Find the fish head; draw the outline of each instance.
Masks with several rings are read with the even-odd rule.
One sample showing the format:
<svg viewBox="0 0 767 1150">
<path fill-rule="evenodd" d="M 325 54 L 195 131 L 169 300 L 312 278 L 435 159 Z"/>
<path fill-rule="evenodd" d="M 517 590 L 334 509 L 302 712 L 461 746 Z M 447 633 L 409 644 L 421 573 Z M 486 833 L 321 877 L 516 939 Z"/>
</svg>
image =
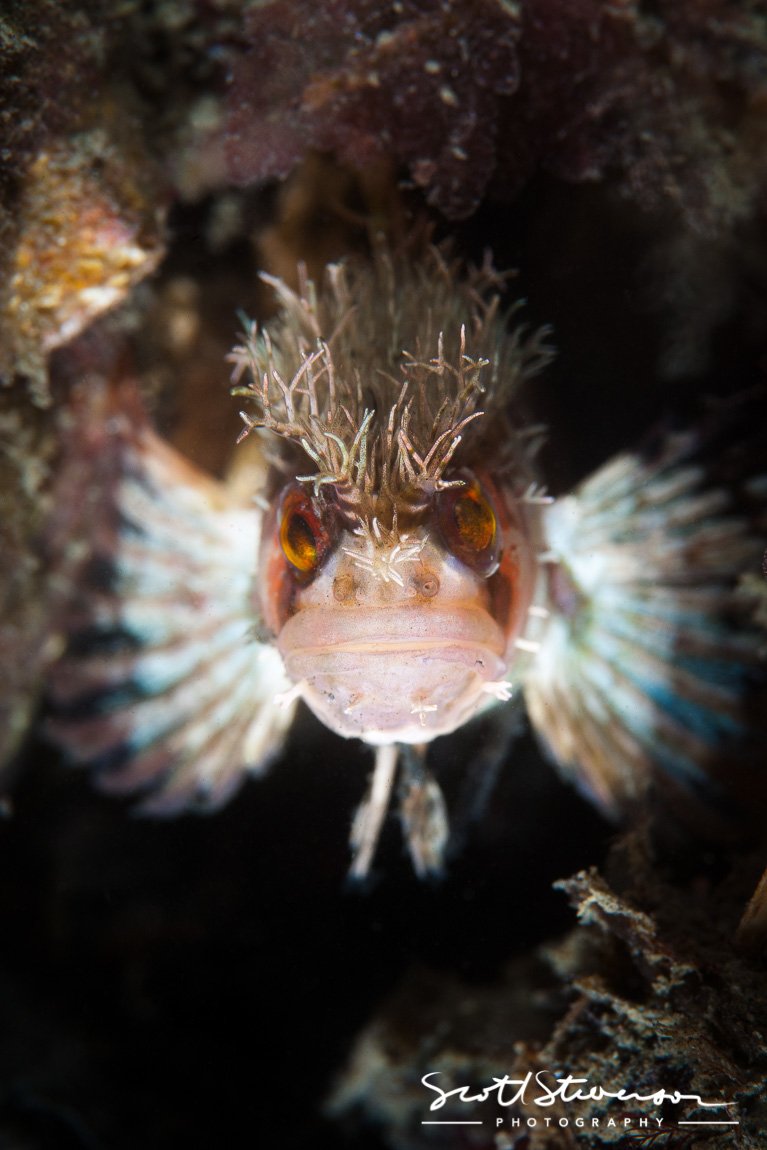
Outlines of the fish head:
<svg viewBox="0 0 767 1150">
<path fill-rule="evenodd" d="M 508 697 L 505 685 L 516 637 L 524 626 L 533 589 L 535 556 L 520 508 L 485 476 L 464 470 L 441 482 L 428 496 L 386 507 L 379 501 L 380 515 L 361 516 L 348 504 L 343 491 L 328 485 L 315 489 L 294 480 L 285 486 L 265 527 L 260 557 L 259 612 L 273 634 L 288 675 L 309 707 L 333 732 L 372 743 L 422 743 L 457 729 L 497 696 Z"/>
<path fill-rule="evenodd" d="M 257 580 L 257 614 L 276 645 L 295 690 L 332 731 L 379 745 L 397 742 L 419 744 L 456 730 L 494 698 L 508 696 L 507 680 L 533 595 L 538 549 L 522 496 L 530 487 L 531 448 L 510 417 L 509 400 L 515 388 L 538 370 L 548 355 L 542 337 L 510 329 L 499 311 L 498 280 L 488 264 L 461 279 L 435 248 L 416 260 L 377 248 L 371 267 L 351 261 L 330 267 L 320 291 L 304 277 L 299 293 L 267 276 L 283 308 L 281 319 L 266 332 L 251 324 L 231 356 L 235 389 L 254 411 L 243 413 L 243 437 L 253 432 L 270 438 L 278 452 L 271 482 L 278 488 L 277 474 L 292 478 L 274 493 L 269 486 Z"/>
</svg>

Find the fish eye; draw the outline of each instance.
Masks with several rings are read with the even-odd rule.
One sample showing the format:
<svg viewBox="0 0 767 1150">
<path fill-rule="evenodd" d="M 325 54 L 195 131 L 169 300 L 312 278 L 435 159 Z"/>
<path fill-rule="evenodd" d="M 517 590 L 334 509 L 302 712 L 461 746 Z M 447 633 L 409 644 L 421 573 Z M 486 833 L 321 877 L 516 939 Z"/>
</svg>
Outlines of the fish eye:
<svg viewBox="0 0 767 1150">
<path fill-rule="evenodd" d="M 287 492 L 283 499 L 280 511 L 279 528 L 279 542 L 286 560 L 302 575 L 312 574 L 321 566 L 330 546 L 330 536 L 322 521 L 312 500 L 301 487 L 292 487 Z"/>
<path fill-rule="evenodd" d="M 449 550 L 462 562 L 487 578 L 496 571 L 499 563 L 498 528 L 497 516 L 491 501 L 476 478 L 468 472 L 463 472 L 463 486 L 448 488 L 438 493 L 436 500 L 437 520 L 442 537 Z"/>
</svg>

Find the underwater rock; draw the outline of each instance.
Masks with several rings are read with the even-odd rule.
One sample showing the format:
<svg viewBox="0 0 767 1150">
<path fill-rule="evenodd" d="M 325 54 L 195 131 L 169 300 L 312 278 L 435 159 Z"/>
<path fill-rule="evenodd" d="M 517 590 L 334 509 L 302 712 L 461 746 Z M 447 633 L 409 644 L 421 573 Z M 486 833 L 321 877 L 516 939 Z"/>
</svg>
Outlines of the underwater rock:
<svg viewBox="0 0 767 1150">
<path fill-rule="evenodd" d="M 0 24 L 0 148 L 3 162 L 0 183 L 0 230 L 4 241 L 0 264 L 0 379 L 25 378 L 36 403 L 48 403 L 47 358 L 52 350 L 72 340 L 94 319 L 126 298 L 133 286 L 155 268 L 163 253 L 162 229 L 165 209 L 157 168 L 146 149 L 137 120 L 137 98 L 114 82 L 109 65 L 110 37 L 118 32 L 120 23 L 92 13 L 36 0 L 32 5 L 12 5 Z"/>
<path fill-rule="evenodd" d="M 473 986 L 423 968 L 409 975 L 358 1037 L 327 1106 L 336 1118 L 378 1129 L 393 1150 L 468 1147 L 514 1150 L 557 1150 L 577 1146 L 594 1150 L 609 1145 L 710 1146 L 755 1150 L 761 1147 L 767 1114 L 765 1103 L 767 1000 L 762 959 L 744 955 L 734 944 L 738 916 L 761 865 L 756 856 L 710 857 L 696 871 L 687 844 L 680 841 L 656 850 L 645 828 L 630 833 L 613 847 L 604 875 L 592 868 L 560 883 L 577 912 L 580 923 L 562 941 L 508 967 L 496 984 Z M 438 1120 L 476 1122 L 475 1126 L 421 1125 Z M 705 1109 L 694 1096 L 706 1102 L 728 1101 L 726 1109 Z M 468 1099 L 440 1094 L 466 1085 Z M 506 1075 L 510 1081 L 499 1095 L 496 1083 Z M 719 1118 L 722 1125 L 685 1125 Z M 569 1074 L 579 1082 L 559 1090 Z M 623 1088 L 629 1097 L 609 1097 Z M 593 1096 L 575 1099 L 577 1089 Z"/>
<path fill-rule="evenodd" d="M 462 0 L 410 0 L 387 7 L 365 0 L 317 6 L 306 0 L 274 0 L 250 10 L 245 17 L 246 52 L 234 59 L 226 147 L 231 178 L 241 185 L 287 175 L 309 148 L 328 151 L 357 171 L 384 157 L 394 158 L 438 210 L 454 221 L 472 213 L 486 193 L 508 202 L 540 169 L 574 181 L 611 179 L 640 206 L 677 208 L 688 225 L 705 233 L 726 229 L 753 211 L 765 185 L 767 31 L 757 2 L 734 7 L 722 0 L 663 1 L 649 9 L 631 0 L 605 5 L 592 0 L 485 0 L 479 5 Z"/>
<path fill-rule="evenodd" d="M 40 667 L 48 662 L 38 651 L 47 638 L 46 588 L 49 574 L 33 544 L 50 511 L 50 502 L 44 495 L 55 453 L 55 437 L 46 412 L 28 412 L 27 396 L 0 392 L 0 436 L 4 444 L 0 459 L 0 544 L 4 556 L 0 581 L 0 679 L 4 685 L 0 705 L 0 763 L 5 763 L 26 731 L 40 688 Z"/>
<path fill-rule="evenodd" d="M 460 218 L 476 207 L 493 169 L 500 96 L 512 94 L 519 83 L 516 44 L 520 34 L 518 5 L 482 0 L 480 4 L 459 2 L 417 4 L 410 1 L 387 8 L 367 1 L 318 7 L 298 1 L 252 10 L 245 20 L 250 49 L 234 66 L 227 147 L 231 175 L 237 183 L 250 183 L 272 176 L 286 176 L 309 146 L 333 154 L 357 171 L 388 156 L 406 164 L 416 184 L 428 190 L 431 202 L 449 217 Z"/>
<path fill-rule="evenodd" d="M 163 252 L 160 236 L 162 213 L 155 206 L 152 186 L 146 186 L 148 170 L 128 149 L 120 149 L 101 128 L 66 136 L 40 151 L 28 168 L 19 193 L 16 218 L 18 229 L 3 296 L 0 320 L 4 346 L 0 372 L 29 379 L 37 402 L 47 402 L 46 367 L 49 352 L 75 338 L 97 317 L 125 299 L 135 284 L 155 269 Z"/>
<path fill-rule="evenodd" d="M 59 650 L 55 618 L 76 571 L 50 548 L 52 518 L 77 520 L 77 506 L 62 507 L 53 483 L 60 464 L 62 436 L 71 413 L 64 409 L 65 390 L 50 382 L 50 356 L 89 328 L 97 317 L 129 299 L 134 285 L 154 269 L 163 254 L 162 225 L 164 213 L 156 172 L 136 131 L 131 100 L 117 106 L 103 81 L 106 24 L 98 27 L 86 13 L 42 1 L 29 5 L 11 5 L 0 21 L 0 235 L 0 379 L 5 386 L 0 394 L 0 543 L 4 558 L 0 580 L 0 677 L 4 685 L 1 703 L 0 763 L 10 759 L 23 736 L 40 694 L 45 671 Z M 87 484 L 87 465 L 83 460 L 81 484 Z M 77 551 L 76 532 L 68 542 Z"/>
</svg>

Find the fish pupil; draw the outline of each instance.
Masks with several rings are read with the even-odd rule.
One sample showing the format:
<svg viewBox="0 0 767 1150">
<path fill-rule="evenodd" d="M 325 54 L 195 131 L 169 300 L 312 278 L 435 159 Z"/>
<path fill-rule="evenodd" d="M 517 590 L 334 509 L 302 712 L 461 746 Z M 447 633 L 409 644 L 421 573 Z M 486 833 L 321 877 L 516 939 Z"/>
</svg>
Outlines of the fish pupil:
<svg viewBox="0 0 767 1150">
<path fill-rule="evenodd" d="M 496 525 L 493 512 L 489 505 L 477 490 L 468 490 L 457 499 L 453 509 L 453 513 L 457 529 L 463 544 L 476 552 L 482 552 L 491 547 L 494 541 Z"/>
<path fill-rule="evenodd" d="M 305 572 L 312 570 L 317 563 L 318 555 L 317 543 L 313 529 L 307 518 L 299 511 L 293 511 L 284 521 L 280 532 L 282 548 L 288 561 L 300 571 Z"/>
<path fill-rule="evenodd" d="M 498 520 L 494 504 L 475 475 L 465 469 L 457 475 L 461 485 L 453 484 L 437 494 L 435 503 L 436 521 L 444 543 L 450 552 L 460 561 L 487 579 L 497 571 L 500 559 Z"/>
</svg>

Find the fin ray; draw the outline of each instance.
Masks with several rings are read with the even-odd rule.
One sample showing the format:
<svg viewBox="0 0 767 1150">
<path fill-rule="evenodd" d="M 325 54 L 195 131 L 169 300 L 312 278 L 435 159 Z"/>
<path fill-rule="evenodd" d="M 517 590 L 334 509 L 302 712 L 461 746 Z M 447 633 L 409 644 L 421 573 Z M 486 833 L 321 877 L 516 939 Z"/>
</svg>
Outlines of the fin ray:
<svg viewBox="0 0 767 1150">
<path fill-rule="evenodd" d="M 200 473 L 135 417 L 135 396 L 129 418 L 121 411 L 113 421 L 112 442 L 104 455 L 104 502 L 91 531 L 91 552 L 84 566 L 83 584 L 65 622 L 69 643 L 52 676 L 50 733 L 75 763 L 92 766 L 100 789 L 116 793 L 145 792 L 140 809 L 149 813 L 172 814 L 182 809 L 220 806 L 246 772 L 261 772 L 279 749 L 292 716 L 292 707 L 278 707 L 274 697 L 289 685 L 276 649 L 258 639 L 253 586 L 262 512 L 230 501 L 224 485 Z"/>
<path fill-rule="evenodd" d="M 749 570 L 758 571 L 767 530 L 767 500 L 758 468 L 764 466 L 765 437 L 763 432 L 736 453 L 721 445 L 719 432 L 672 435 L 650 456 L 626 453 L 608 462 L 569 496 L 543 511 L 546 547 L 559 561 L 546 566 L 548 622 L 524 686 L 531 720 L 561 766 L 613 814 L 632 802 L 655 780 L 671 779 L 699 794 L 720 795 L 730 773 L 739 773 L 738 748 L 755 760 L 757 699 L 763 697 L 767 675 L 759 650 L 764 638 L 753 624 L 753 610 L 738 584 Z M 732 459 L 739 459 L 739 472 L 733 471 Z"/>
</svg>

